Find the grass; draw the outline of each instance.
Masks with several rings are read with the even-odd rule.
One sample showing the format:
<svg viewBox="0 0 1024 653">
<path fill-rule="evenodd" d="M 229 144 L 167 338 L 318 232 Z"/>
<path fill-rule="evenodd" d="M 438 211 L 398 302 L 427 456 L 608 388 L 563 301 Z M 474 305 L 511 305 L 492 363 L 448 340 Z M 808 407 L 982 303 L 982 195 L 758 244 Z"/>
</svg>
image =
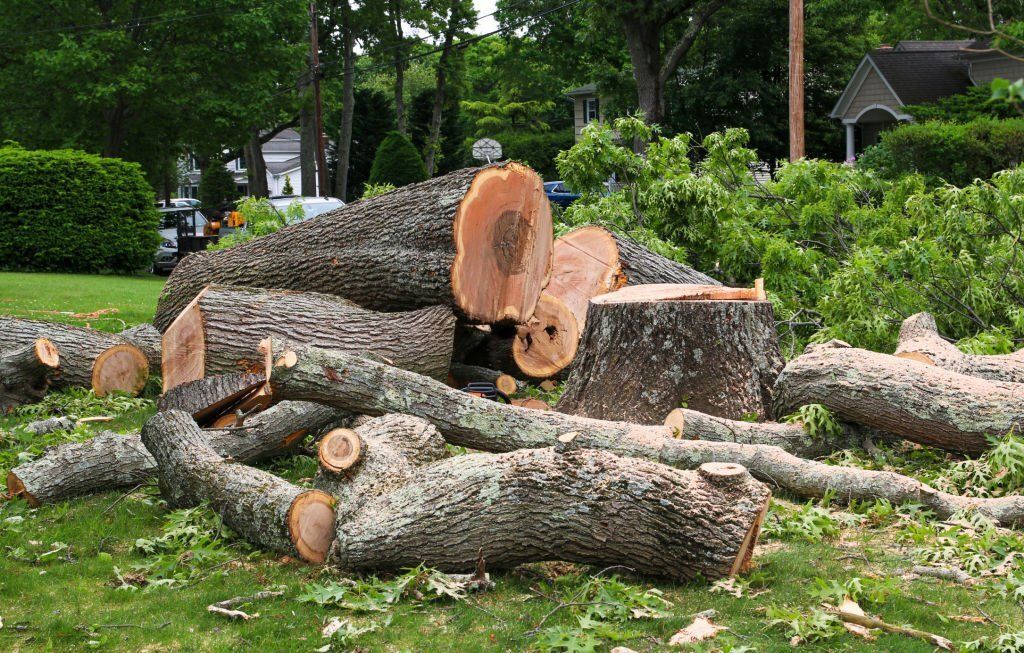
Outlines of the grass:
<svg viewBox="0 0 1024 653">
<path fill-rule="evenodd" d="M 550 597 L 580 572 L 585 579 L 591 571 L 564 564 L 533 565 L 491 575 L 497 588 L 461 601 L 442 601 L 424 605 L 407 598 L 383 613 L 356 614 L 339 608 L 297 601 L 310 585 L 337 578 L 330 572 L 252 550 L 216 530 L 216 561 L 199 566 L 197 547 L 183 549 L 173 561 L 182 567 L 197 565 L 199 574 L 176 586 L 120 589 L 116 569 L 125 577 L 152 559 L 134 549 L 137 540 L 158 538 L 169 514 L 154 487 L 147 485 L 126 495 L 120 490 L 30 510 L 22 501 L 0 502 L 0 651 L 102 650 L 115 651 L 316 651 L 327 643 L 319 632 L 332 616 L 375 629 L 334 650 L 391 651 L 518 651 L 538 648 L 539 638 L 527 634 L 558 606 Z M 894 624 L 909 624 L 959 642 L 1024 629 L 1024 607 L 987 586 L 966 587 L 932 579 L 905 579 L 915 545 L 897 541 L 914 522 L 888 514 L 874 521 L 794 506 L 783 501 L 772 513 L 788 520 L 799 513 L 821 520 L 835 519 L 840 532 L 831 539 L 806 542 L 799 527 L 772 530 L 785 539 L 766 538 L 755 556 L 757 567 L 739 584 L 747 590 L 740 598 L 713 589 L 708 583 L 675 584 L 625 577 L 637 591 L 657 587 L 672 604 L 665 618 L 632 620 L 616 625 L 595 650 L 622 645 L 638 651 L 662 651 L 673 633 L 690 623 L 693 613 L 716 609 L 714 621 L 731 629 L 692 650 L 790 651 L 790 631 L 770 624 L 770 607 L 809 616 L 824 600 L 814 589 L 824 581 L 892 583 L 886 593 L 864 609 Z M 148 319 L 161 284 L 159 279 L 0 274 L 0 313 L 23 314 L 48 310 L 82 313 L 113 307 L 128 325 Z M 829 639 L 799 647 L 809 651 L 930 651 L 934 648 L 919 640 L 882 633 L 871 643 L 837 628 Z M 17 462 L 19 454 L 68 437 L 88 437 L 84 431 L 28 443 L 17 428 L 28 416 L 0 418 L 0 475 Z M 282 585 L 285 595 L 241 608 L 261 616 L 250 621 L 230 621 L 205 611 L 209 603 Z M 315 468 L 306 458 L 272 462 L 272 470 L 298 482 Z M 581 608 L 556 610 L 543 626 L 573 634 Z M 123 412 L 110 427 L 120 430 L 136 428 L 154 411 L 150 405 Z M 34 317 L 68 319 L 67 315 L 36 312 Z M 575 642 L 584 651 L 584 638 Z"/>
</svg>

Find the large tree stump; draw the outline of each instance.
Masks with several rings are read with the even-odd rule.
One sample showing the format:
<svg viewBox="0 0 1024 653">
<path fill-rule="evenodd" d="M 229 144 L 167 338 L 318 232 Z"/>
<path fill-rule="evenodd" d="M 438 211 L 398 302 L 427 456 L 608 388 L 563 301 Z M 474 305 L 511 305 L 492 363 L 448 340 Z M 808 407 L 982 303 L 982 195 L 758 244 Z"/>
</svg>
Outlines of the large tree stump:
<svg viewBox="0 0 1024 653">
<path fill-rule="evenodd" d="M 161 370 L 161 358 L 162 338 L 161 333 L 151 324 L 145 323 L 123 330 L 117 335 L 129 343 L 134 345 L 140 349 L 146 357 L 151 371 Z"/>
<path fill-rule="evenodd" d="M 534 316 L 518 327 L 513 352 L 515 362 L 525 375 L 535 378 L 552 378 L 573 361 L 585 323 L 590 299 L 617 290 L 626 285 L 665 283 L 719 285 L 714 279 L 653 252 L 632 240 L 598 226 L 588 226 L 573 231 L 557 239 L 553 248 L 551 278 L 542 295 Z M 575 317 L 576 325 L 570 318 Z"/>
<path fill-rule="evenodd" d="M 24 497 L 32 507 L 90 493 L 109 491 L 143 482 L 156 474 L 156 462 L 142 443 L 138 432 L 125 434 L 105 432 L 87 441 L 66 443 L 46 450 L 39 458 L 16 467 L 9 472 L 6 482 L 11 495 Z M 254 462 L 290 452 L 308 434 L 315 434 L 342 419 L 345 414 L 333 408 L 312 403 L 284 401 L 247 420 L 244 427 L 227 430 L 208 430 L 203 433 L 213 448 L 221 455 L 242 462 Z"/>
<path fill-rule="evenodd" d="M 824 344 L 808 346 L 804 354 L 790 361 L 779 377 L 775 390 L 779 415 L 807 404 L 824 404 L 837 418 L 895 434 L 912 441 L 953 451 L 976 454 L 988 449 L 988 436 L 999 436 L 1024 427 L 1024 385 L 984 379 L 955 373 L 911 359 L 854 348 L 846 343 L 834 340 Z"/>
<path fill-rule="evenodd" d="M 334 499 L 325 493 L 296 486 L 272 474 L 222 458 L 188 414 L 180 410 L 156 414 L 142 429 L 141 441 L 157 463 L 159 488 L 163 497 L 171 508 L 191 507 L 206 501 L 231 529 L 246 539 L 264 548 L 298 557 L 309 562 L 323 563 L 334 535 Z"/>
<path fill-rule="evenodd" d="M 938 367 L 949 371 L 996 381 L 1024 383 L 1024 349 L 1005 355 L 978 355 L 966 354 L 954 345 L 942 338 L 938 331 L 934 317 L 930 313 L 923 312 L 911 316 L 902 323 L 895 355 Z"/>
<path fill-rule="evenodd" d="M 783 364 L 777 341 L 771 304 L 757 290 L 725 288 L 719 286 L 653 285 L 634 286 L 593 298 L 582 342 L 557 409 L 568 413 L 606 419 L 626 419 L 642 423 L 660 423 L 671 410 L 682 405 L 711 415 L 739 419 L 754 413 L 760 420 L 772 417 L 772 387 Z"/>
<path fill-rule="evenodd" d="M 338 350 L 369 353 L 386 359 L 403 368 L 440 379 L 447 375 L 451 358 L 455 318 L 449 307 L 436 306 L 408 312 L 382 313 L 361 308 L 346 300 L 327 294 L 210 285 L 203 289 L 166 330 L 163 337 L 163 382 L 165 391 L 179 384 L 208 376 L 245 371 L 263 371 L 265 364 L 259 345 L 262 340 L 271 337 Z"/>
<path fill-rule="evenodd" d="M 60 372 L 53 384 L 55 388 L 80 387 L 93 390 L 99 397 L 117 391 L 135 395 L 141 391 L 148 379 L 149 369 L 146 357 L 140 349 L 116 335 L 87 328 L 58 323 L 10 318 L 0 318 L 0 353 L 32 345 L 38 338 L 44 338 L 52 342 L 60 354 Z"/>
<path fill-rule="evenodd" d="M 154 323 L 163 332 L 212 278 L 224 284 L 322 292 L 341 296 L 373 310 L 403 310 L 447 304 L 471 321 L 485 323 L 526 321 L 533 313 L 538 297 L 548 278 L 553 234 L 549 206 L 539 176 L 526 166 L 508 162 L 475 169 L 465 169 L 348 205 L 332 212 L 226 250 L 199 253 L 185 258 L 173 271 L 159 302 Z"/>
<path fill-rule="evenodd" d="M 52 381 L 58 376 L 60 359 L 59 352 L 49 339 L 39 338 L 29 344 L 0 352 L 0 416 L 21 405 L 38 401 L 43 398 Z"/>
</svg>

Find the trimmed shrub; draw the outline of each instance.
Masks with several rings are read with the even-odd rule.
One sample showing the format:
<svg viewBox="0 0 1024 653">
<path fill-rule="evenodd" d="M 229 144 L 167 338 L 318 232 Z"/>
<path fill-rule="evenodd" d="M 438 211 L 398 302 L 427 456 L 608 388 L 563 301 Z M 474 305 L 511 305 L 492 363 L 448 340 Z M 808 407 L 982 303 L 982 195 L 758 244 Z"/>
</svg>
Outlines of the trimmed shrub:
<svg viewBox="0 0 1024 653">
<path fill-rule="evenodd" d="M 203 208 L 209 211 L 216 211 L 228 205 L 233 204 L 238 197 L 237 185 L 232 174 L 227 168 L 223 162 L 211 161 L 207 167 L 202 172 L 199 183 L 199 197 Z"/>
<path fill-rule="evenodd" d="M 371 170 L 369 182 L 374 185 L 383 184 L 390 184 L 396 187 L 400 187 L 408 184 L 426 180 L 427 176 L 423 160 L 419 152 L 409 139 L 397 131 L 391 131 L 383 141 L 377 151 Z"/>
<path fill-rule="evenodd" d="M 1001 120 L 989 119 L 977 119 L 967 123 L 958 123 L 934 121 L 904 125 L 883 133 L 879 145 L 868 149 L 858 161 L 858 165 L 875 171 L 886 177 L 894 179 L 908 173 L 921 173 L 931 185 L 947 182 L 959 186 L 969 185 L 976 178 L 987 179 L 1000 170 L 1014 168 L 1024 160 L 1024 119 Z"/>
<path fill-rule="evenodd" d="M 527 164 L 539 173 L 544 179 L 549 181 L 559 179 L 555 163 L 555 159 L 559 152 L 570 149 L 576 142 L 572 128 L 558 131 L 540 132 L 505 132 L 497 134 L 492 138 L 501 143 L 504 158 L 518 161 Z"/>
<path fill-rule="evenodd" d="M 145 181 L 140 165 L 72 150 L 34 151 L 15 147 L 2 147 L 0 151 L 0 268 L 12 270 L 79 272 L 115 271 L 132 273 L 150 265 L 159 243 L 157 213 L 154 207 L 154 192 Z"/>
</svg>

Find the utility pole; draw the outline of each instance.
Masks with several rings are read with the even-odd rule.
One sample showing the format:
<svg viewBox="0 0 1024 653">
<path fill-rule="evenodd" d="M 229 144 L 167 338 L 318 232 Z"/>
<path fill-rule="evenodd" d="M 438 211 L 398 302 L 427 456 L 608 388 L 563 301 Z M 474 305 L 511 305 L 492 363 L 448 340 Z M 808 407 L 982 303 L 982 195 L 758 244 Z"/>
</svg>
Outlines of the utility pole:
<svg viewBox="0 0 1024 653">
<path fill-rule="evenodd" d="M 316 135 L 316 148 L 317 192 L 318 196 L 325 196 L 328 192 L 328 173 L 326 162 L 320 81 L 321 75 L 319 57 L 318 34 L 318 25 L 316 5 L 314 0 L 309 6 L 311 24 L 310 28 L 311 42 L 312 79 L 314 88 L 314 124 Z"/>
<path fill-rule="evenodd" d="M 804 0 L 789 0 L 789 157 L 792 162 L 804 157 L 805 153 L 804 87 Z"/>
</svg>

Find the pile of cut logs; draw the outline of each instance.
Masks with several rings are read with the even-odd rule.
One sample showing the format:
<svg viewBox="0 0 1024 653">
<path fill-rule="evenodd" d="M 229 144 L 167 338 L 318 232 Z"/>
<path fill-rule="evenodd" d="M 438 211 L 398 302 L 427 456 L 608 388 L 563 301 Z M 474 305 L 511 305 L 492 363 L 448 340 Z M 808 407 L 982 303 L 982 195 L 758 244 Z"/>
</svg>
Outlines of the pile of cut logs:
<svg viewBox="0 0 1024 653">
<path fill-rule="evenodd" d="M 984 452 L 990 436 L 1024 426 L 1024 354 L 970 357 L 942 339 L 927 313 L 906 320 L 895 356 L 861 350 L 837 341 L 815 345 L 786 365 L 778 348 L 773 312 L 760 280 L 751 288 L 731 288 L 599 226 L 589 226 L 554 239 L 550 211 L 539 176 L 522 165 L 506 163 L 456 172 L 357 203 L 227 250 L 190 255 L 174 270 L 159 301 L 154 323 L 112 336 L 85 329 L 14 319 L 0 320 L 0 404 L 5 409 L 36 400 L 52 386 L 137 393 L 157 366 L 164 382 L 158 412 L 138 434 L 101 433 L 89 441 L 65 444 L 9 471 L 7 489 L 34 505 L 135 484 L 154 475 L 169 506 L 211 505 L 238 534 L 267 549 L 352 570 L 388 570 L 424 563 L 443 570 L 471 571 L 481 555 L 493 569 L 546 559 L 629 567 L 641 573 L 680 579 L 723 577 L 747 569 L 774 484 L 798 495 L 919 502 L 941 517 L 973 507 L 1006 525 L 1024 524 L 1024 497 L 978 498 L 949 495 L 899 474 L 826 465 L 813 459 L 872 438 L 898 438 L 968 454 Z M 318 446 L 319 472 L 312 488 L 296 486 L 250 464 L 301 449 L 310 436 Z M 770 421 L 811 403 L 825 404 L 843 424 L 838 432 L 810 435 L 799 422 Z M 526 387 L 551 379 L 565 381 L 556 407 L 525 396 Z M 495 385 L 499 402 L 479 391 L 482 383 Z M 472 450 L 456 456 L 448 444 Z"/>
</svg>

